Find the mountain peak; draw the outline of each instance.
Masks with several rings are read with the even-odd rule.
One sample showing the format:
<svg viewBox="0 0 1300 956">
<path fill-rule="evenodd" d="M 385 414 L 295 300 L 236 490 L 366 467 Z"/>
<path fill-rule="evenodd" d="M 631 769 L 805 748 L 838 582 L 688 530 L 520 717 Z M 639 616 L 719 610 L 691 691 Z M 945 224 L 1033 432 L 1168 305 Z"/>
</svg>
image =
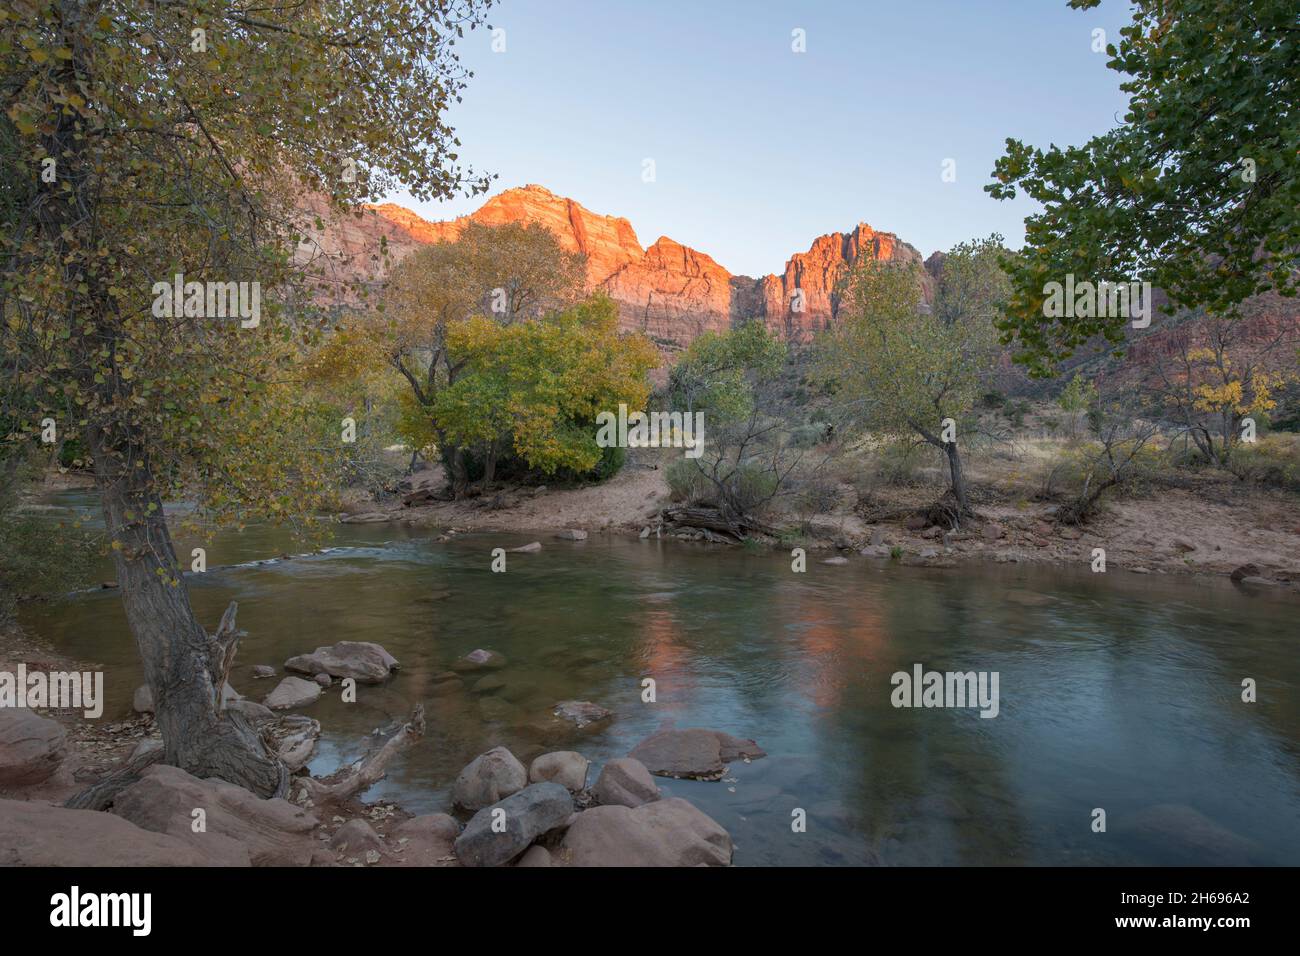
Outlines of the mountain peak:
<svg viewBox="0 0 1300 956">
<path fill-rule="evenodd" d="M 919 253 L 892 233 L 879 232 L 863 221 L 847 232 L 830 232 L 813 240 L 807 252 L 792 255 L 781 274 L 755 278 L 733 275 L 708 255 L 663 235 L 644 250 L 627 218 L 598 214 L 544 186 L 532 183 L 507 189 L 487 199 L 478 210 L 450 221 L 431 222 L 397 204 L 385 203 L 369 207 L 390 230 L 395 228 L 407 241 L 389 240 L 395 258 L 424 243 L 453 240 L 470 220 L 496 226 L 509 222 L 539 223 L 553 232 L 563 247 L 586 255 L 588 289 L 603 288 L 619 305 L 623 327 L 647 332 L 667 346 L 685 346 L 702 331 L 726 329 L 740 320 L 761 319 L 783 338 L 802 342 L 833 319 L 839 303 L 834 287 L 861 256 L 888 261 L 900 257 L 920 261 Z"/>
</svg>

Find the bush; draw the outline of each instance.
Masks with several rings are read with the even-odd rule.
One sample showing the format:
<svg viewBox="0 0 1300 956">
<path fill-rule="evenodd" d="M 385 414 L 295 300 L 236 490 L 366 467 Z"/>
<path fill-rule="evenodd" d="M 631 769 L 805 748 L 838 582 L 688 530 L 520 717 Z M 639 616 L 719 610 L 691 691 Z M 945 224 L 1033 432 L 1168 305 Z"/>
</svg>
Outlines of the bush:
<svg viewBox="0 0 1300 956">
<path fill-rule="evenodd" d="M 796 449 L 812 449 L 826 440 L 826 426 L 821 424 L 805 424 L 794 427 L 790 434 L 790 442 Z"/>
<path fill-rule="evenodd" d="M 717 508 L 719 494 L 717 486 L 701 469 L 696 460 L 683 458 L 671 462 L 666 470 L 666 477 L 673 501 Z M 740 513 L 750 513 L 769 500 L 776 490 L 778 478 L 772 472 L 753 462 L 744 462 L 727 479 L 729 500 Z"/>
<path fill-rule="evenodd" d="M 1237 446 L 1232 459 L 1232 469 L 1237 476 L 1263 485 L 1300 493 L 1300 435 L 1282 432 L 1275 432 L 1252 443 L 1243 443 Z"/>
<path fill-rule="evenodd" d="M 666 478 L 673 501 L 684 503 L 698 503 L 712 495 L 714 490 L 712 484 L 704 476 L 694 461 L 682 458 L 671 461 L 666 469 Z"/>
</svg>

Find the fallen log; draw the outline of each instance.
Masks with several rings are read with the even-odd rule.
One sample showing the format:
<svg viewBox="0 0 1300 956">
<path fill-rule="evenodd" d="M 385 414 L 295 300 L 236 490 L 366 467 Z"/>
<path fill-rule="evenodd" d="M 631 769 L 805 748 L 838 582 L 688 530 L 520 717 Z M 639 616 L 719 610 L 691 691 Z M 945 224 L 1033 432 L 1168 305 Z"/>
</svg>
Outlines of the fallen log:
<svg viewBox="0 0 1300 956">
<path fill-rule="evenodd" d="M 742 540 L 751 534 L 761 534 L 779 538 L 779 532 L 748 515 L 733 519 L 723 513 L 721 509 L 701 507 L 680 507 L 669 509 L 662 514 L 666 522 L 677 527 L 695 528 L 727 535 L 736 540 Z"/>
</svg>

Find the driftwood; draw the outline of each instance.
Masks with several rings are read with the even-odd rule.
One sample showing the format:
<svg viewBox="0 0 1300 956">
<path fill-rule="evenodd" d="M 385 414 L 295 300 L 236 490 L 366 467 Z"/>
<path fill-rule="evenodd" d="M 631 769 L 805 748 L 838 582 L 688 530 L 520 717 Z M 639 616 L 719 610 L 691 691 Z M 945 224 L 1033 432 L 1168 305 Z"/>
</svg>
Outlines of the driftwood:
<svg viewBox="0 0 1300 956">
<path fill-rule="evenodd" d="M 665 511 L 663 517 L 669 523 L 678 527 L 694 528 L 727 535 L 736 540 L 741 540 L 752 533 L 757 533 L 779 538 L 779 532 L 748 515 L 732 518 L 724 514 L 720 509 L 700 507 L 679 507 Z"/>
<path fill-rule="evenodd" d="M 242 634 L 236 627 L 237 602 L 232 601 L 224 613 L 217 630 L 211 637 L 211 645 L 208 652 L 210 661 L 209 668 L 214 684 L 214 700 L 217 713 L 221 714 L 224 710 L 224 691 Z"/>
<path fill-rule="evenodd" d="M 424 704 L 417 704 L 413 710 L 409 721 L 377 751 L 368 757 L 357 767 L 349 771 L 338 780 L 329 783 L 310 777 L 299 777 L 294 782 L 316 803 L 345 800 L 363 791 L 382 779 L 390 762 L 401 752 L 423 736 L 425 728 Z"/>
</svg>

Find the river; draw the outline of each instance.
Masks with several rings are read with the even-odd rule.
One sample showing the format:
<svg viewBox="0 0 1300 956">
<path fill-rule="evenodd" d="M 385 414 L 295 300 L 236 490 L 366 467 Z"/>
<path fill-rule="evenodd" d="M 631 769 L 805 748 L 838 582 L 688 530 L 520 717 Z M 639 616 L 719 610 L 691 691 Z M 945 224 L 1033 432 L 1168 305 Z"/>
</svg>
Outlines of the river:
<svg viewBox="0 0 1300 956">
<path fill-rule="evenodd" d="M 863 559 L 792 572 L 789 554 L 604 536 L 577 543 L 541 537 L 541 553 L 508 555 L 505 574 L 490 571 L 492 548 L 516 546 L 540 536 L 468 534 L 440 543 L 434 533 L 391 525 L 342 525 L 325 552 L 249 567 L 250 562 L 304 549 L 278 528 L 220 532 L 207 546 L 208 573 L 187 576 L 193 604 L 210 630 L 232 598 L 246 632 L 231 679 L 237 691 L 261 699 L 276 681 L 251 679 L 250 669 L 341 640 L 375 640 L 401 661 L 401 671 L 384 686 L 361 686 L 357 703 L 342 703 L 337 685 L 303 712 L 320 720 L 324 733 L 310 769 L 321 775 L 364 753 L 423 699 L 429 733 L 370 791 L 416 812 L 447 811 L 449 786 L 465 763 L 493 745 L 505 745 L 526 762 L 545 750 L 577 749 L 598 767 L 669 721 L 754 738 L 769 753 L 716 782 L 658 780 L 665 792 L 692 800 L 733 834 L 737 865 L 1144 865 L 1300 864 L 1300 661 L 1295 597 L 1247 594 L 1225 581 L 998 565 L 925 570 Z M 71 657 L 101 665 L 106 672 L 106 720 L 126 715 L 141 674 L 117 595 L 106 589 L 26 611 L 23 622 Z M 997 672 L 1000 712 L 990 720 L 973 708 L 895 708 L 890 676 L 920 663 L 928 670 Z M 432 677 L 475 648 L 496 649 L 508 659 L 500 689 L 431 694 Z M 570 699 L 592 700 L 616 713 L 608 722 L 580 729 L 551 716 L 554 703 Z M 96 514 L 90 496 L 72 491 L 51 498 L 51 515 Z M 1242 702 L 1242 679 L 1257 681 L 1258 702 Z M 642 681 L 656 681 L 656 702 L 642 702 Z M 791 827 L 795 809 L 806 811 L 806 833 Z M 1106 832 L 1092 829 L 1097 808 L 1106 811 Z"/>
</svg>

